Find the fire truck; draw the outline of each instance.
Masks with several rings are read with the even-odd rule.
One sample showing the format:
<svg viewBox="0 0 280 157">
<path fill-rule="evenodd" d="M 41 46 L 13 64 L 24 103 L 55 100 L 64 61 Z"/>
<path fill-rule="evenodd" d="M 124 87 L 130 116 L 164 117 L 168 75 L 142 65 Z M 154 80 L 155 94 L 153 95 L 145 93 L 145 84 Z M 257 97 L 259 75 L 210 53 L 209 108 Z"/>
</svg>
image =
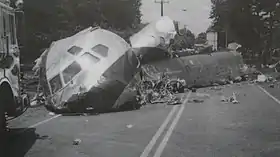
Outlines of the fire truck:
<svg viewBox="0 0 280 157">
<path fill-rule="evenodd" d="M 17 33 L 17 28 L 20 28 L 21 21 L 23 16 L 23 12 L 21 11 L 20 7 L 12 7 L 10 0 L 0 0 L 0 139 L 1 143 L 5 141 L 6 125 L 8 119 L 14 118 L 22 114 L 25 109 L 29 106 L 29 99 L 27 95 L 23 91 L 21 87 L 21 83 L 20 58 L 20 50 Z M 21 6 L 20 4 L 16 6 Z M 19 16 L 21 19 L 18 19 Z"/>
</svg>

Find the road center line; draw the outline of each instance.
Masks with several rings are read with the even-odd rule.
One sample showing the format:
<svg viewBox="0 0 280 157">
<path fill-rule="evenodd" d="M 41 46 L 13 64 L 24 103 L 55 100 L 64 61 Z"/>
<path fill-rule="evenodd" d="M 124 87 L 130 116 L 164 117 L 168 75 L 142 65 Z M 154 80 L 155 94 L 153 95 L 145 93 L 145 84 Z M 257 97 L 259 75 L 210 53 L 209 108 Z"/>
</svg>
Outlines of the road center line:
<svg viewBox="0 0 280 157">
<path fill-rule="evenodd" d="M 150 153 L 152 149 L 156 143 L 157 140 L 163 132 L 167 125 L 171 119 L 173 115 L 178 107 L 177 104 L 176 107 L 175 105 L 169 113 L 167 117 L 160 127 L 156 133 L 153 137 L 151 141 L 149 143 L 145 148 L 143 152 L 140 157 L 148 157 L 148 156 Z"/>
<path fill-rule="evenodd" d="M 176 126 L 184 110 L 185 106 L 185 105 L 187 102 L 191 93 L 188 93 L 187 97 L 184 102 L 181 106 L 178 113 L 172 123 L 170 127 L 164 137 L 156 151 L 155 155 L 153 156 L 156 157 L 160 157 L 169 139 L 172 134 L 172 133 Z"/>
<path fill-rule="evenodd" d="M 272 95 L 266 90 L 262 87 L 258 85 L 256 86 L 260 89 L 271 98 L 280 105 L 280 100 L 275 97 Z"/>
</svg>

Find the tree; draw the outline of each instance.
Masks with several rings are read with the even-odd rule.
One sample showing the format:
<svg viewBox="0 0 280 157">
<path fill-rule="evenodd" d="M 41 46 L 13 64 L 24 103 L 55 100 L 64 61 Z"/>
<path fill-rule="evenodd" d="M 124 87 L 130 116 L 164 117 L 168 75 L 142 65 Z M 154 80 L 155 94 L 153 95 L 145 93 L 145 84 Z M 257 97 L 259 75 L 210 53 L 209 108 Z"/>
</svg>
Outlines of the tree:
<svg viewBox="0 0 280 157">
<path fill-rule="evenodd" d="M 120 33 L 122 35 L 127 36 L 131 35 L 133 29 L 136 29 L 141 22 L 141 14 L 140 10 L 141 4 L 141 0 L 130 0 L 128 1 L 118 0 L 57 0 L 24 0 L 24 6 L 26 30 L 26 43 L 24 51 L 21 56 L 24 62 L 33 61 L 36 57 L 40 55 L 39 51 L 43 48 L 49 47 L 51 42 L 70 36 L 90 26 L 100 26 L 105 29 L 120 32 L 125 32 L 126 29 L 128 34 Z"/>
<path fill-rule="evenodd" d="M 206 43 L 207 39 L 207 37 L 205 36 L 207 36 L 205 32 L 202 32 L 201 34 L 200 32 L 195 40 L 195 43 L 198 44 L 202 44 Z"/>
<path fill-rule="evenodd" d="M 183 36 L 176 35 L 174 41 L 175 44 L 174 44 L 177 49 L 193 48 L 193 47 L 195 43 L 195 36 L 191 31 L 186 29 L 186 28 L 182 29 L 181 28 L 180 32 L 182 35 Z"/>
<path fill-rule="evenodd" d="M 212 0 L 212 10 L 210 16 L 213 20 L 213 24 L 212 29 L 215 29 L 217 31 L 226 31 L 230 34 L 232 38 L 243 46 L 247 49 L 257 53 L 262 54 L 262 58 L 270 57 L 271 49 L 279 48 L 279 42 L 280 38 L 279 34 L 280 24 L 280 4 L 279 0 L 216 0 Z M 264 59 L 263 62 L 267 62 L 267 59 Z"/>
</svg>

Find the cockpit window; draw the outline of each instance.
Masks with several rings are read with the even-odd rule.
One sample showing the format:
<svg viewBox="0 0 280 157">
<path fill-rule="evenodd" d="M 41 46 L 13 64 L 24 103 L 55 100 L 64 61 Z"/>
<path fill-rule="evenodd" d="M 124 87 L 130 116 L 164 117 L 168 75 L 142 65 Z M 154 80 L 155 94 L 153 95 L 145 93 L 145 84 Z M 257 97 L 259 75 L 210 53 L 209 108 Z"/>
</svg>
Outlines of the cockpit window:
<svg viewBox="0 0 280 157">
<path fill-rule="evenodd" d="M 49 83 L 50 83 L 52 93 L 55 93 L 62 88 L 62 84 L 59 73 L 58 75 L 57 75 L 51 79 Z"/>
<path fill-rule="evenodd" d="M 108 55 L 109 48 L 107 46 L 100 44 L 97 45 L 92 48 L 92 52 L 93 51 L 97 53 L 103 57 L 107 57 Z"/>
<path fill-rule="evenodd" d="M 96 63 L 100 61 L 100 58 L 97 57 L 87 52 L 84 54 L 83 55 L 81 58 L 83 59 L 87 59 L 86 58 L 92 62 L 90 63 Z"/>
<path fill-rule="evenodd" d="M 68 48 L 68 52 L 74 55 L 76 55 L 80 53 L 83 49 L 77 46 L 72 46 L 69 50 Z"/>
<path fill-rule="evenodd" d="M 101 59 L 88 52 L 87 52 L 81 56 L 78 60 L 78 61 L 84 70 L 85 69 L 91 69 L 93 65 L 99 62 L 100 60 Z"/>
<path fill-rule="evenodd" d="M 74 78 L 72 77 L 74 77 L 82 70 L 80 65 L 75 61 L 76 62 L 74 62 L 65 69 L 64 70 L 62 73 L 63 78 L 65 83 L 66 84 Z"/>
</svg>

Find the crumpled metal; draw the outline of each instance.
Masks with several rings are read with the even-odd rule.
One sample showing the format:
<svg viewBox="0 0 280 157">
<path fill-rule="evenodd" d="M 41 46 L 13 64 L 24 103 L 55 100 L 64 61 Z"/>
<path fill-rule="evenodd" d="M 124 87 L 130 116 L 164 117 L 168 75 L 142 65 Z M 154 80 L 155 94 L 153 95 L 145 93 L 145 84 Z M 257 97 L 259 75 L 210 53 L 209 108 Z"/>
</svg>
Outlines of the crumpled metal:
<svg viewBox="0 0 280 157">
<path fill-rule="evenodd" d="M 173 79 L 167 78 L 169 77 L 164 74 L 163 73 L 159 80 L 144 80 L 140 82 L 137 86 L 138 93 L 138 97 L 140 100 L 141 104 L 147 104 L 149 103 L 153 104 L 158 103 L 166 103 L 170 105 L 181 104 L 181 99 L 180 99 L 175 95 L 178 93 L 184 93 L 185 84 L 185 80 L 177 79 Z"/>
</svg>

